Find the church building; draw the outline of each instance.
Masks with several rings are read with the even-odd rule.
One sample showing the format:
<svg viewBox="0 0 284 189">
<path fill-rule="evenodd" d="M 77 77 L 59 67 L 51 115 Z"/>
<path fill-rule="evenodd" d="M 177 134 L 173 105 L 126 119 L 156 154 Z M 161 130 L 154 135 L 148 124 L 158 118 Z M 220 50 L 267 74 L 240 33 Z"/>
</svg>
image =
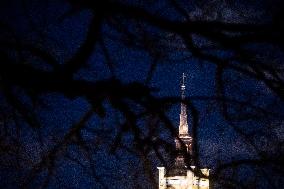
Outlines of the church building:
<svg viewBox="0 0 284 189">
<path fill-rule="evenodd" d="M 173 165 L 166 170 L 165 167 L 158 167 L 159 173 L 159 189 L 209 189 L 209 178 L 201 178 L 195 175 L 194 171 L 195 167 L 192 160 L 192 137 L 189 135 L 187 119 L 187 110 L 186 105 L 183 101 L 185 100 L 185 74 L 183 73 L 182 77 L 181 92 L 181 96 L 182 100 L 181 105 L 180 119 L 179 128 L 178 138 L 175 139 L 177 154 L 174 161 Z M 207 177 L 209 176 L 209 169 L 205 168 L 200 170 L 200 172 Z M 189 165 L 190 167 L 186 166 Z"/>
</svg>

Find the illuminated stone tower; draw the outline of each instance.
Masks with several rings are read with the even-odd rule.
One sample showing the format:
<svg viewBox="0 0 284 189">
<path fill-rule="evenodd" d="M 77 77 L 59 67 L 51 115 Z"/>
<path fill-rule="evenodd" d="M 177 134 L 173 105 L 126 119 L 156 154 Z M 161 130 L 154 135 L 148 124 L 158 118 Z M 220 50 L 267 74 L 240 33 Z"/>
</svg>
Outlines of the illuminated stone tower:
<svg viewBox="0 0 284 189">
<path fill-rule="evenodd" d="M 165 170 L 165 167 L 158 167 L 159 171 L 159 189 L 209 189 L 209 179 L 197 177 L 191 170 L 195 169 L 191 158 L 192 152 L 192 138 L 189 134 L 188 130 L 187 115 L 187 110 L 185 100 L 185 88 L 186 90 L 185 81 L 185 76 L 184 72 L 182 76 L 181 91 L 181 100 L 182 98 L 181 106 L 180 119 L 178 136 L 175 140 L 176 145 L 177 155 L 173 164 L 169 169 L 170 170 Z M 205 176 L 209 176 L 209 169 L 199 169 Z M 186 166 L 190 164 L 190 168 Z"/>
</svg>

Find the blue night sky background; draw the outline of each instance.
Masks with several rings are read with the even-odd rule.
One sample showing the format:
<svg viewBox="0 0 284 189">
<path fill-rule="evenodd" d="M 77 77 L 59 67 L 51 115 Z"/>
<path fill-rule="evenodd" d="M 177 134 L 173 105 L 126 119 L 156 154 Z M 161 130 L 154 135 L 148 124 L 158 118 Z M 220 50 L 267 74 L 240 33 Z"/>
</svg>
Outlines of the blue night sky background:
<svg viewBox="0 0 284 189">
<path fill-rule="evenodd" d="M 72 75 L 72 79 L 94 83 L 102 81 L 106 82 L 115 78 L 123 85 L 139 84 L 147 86 L 155 99 L 172 99 L 164 111 L 175 128 L 178 130 L 180 106 L 180 85 L 182 72 L 186 74 L 186 98 L 199 111 L 197 134 L 201 166 L 211 168 L 213 173 L 220 165 L 233 161 L 263 158 L 280 157 L 279 163 L 283 158 L 283 142 L 284 138 L 283 127 L 283 96 L 273 91 L 263 82 L 232 69 L 224 69 L 223 77 L 224 93 L 228 99 L 233 99 L 232 105 L 226 109 L 233 118 L 229 123 L 222 113 L 222 100 L 207 100 L 218 93 L 218 85 L 216 81 L 217 64 L 196 56 L 192 51 L 188 50 L 183 38 L 170 31 L 166 31 L 152 24 L 135 19 L 128 15 L 126 19 L 123 13 L 115 15 L 107 14 L 116 9 L 108 8 L 105 14 L 105 20 L 101 23 L 98 41 L 84 65 Z M 112 148 L 115 144 L 116 137 L 120 132 L 119 125 L 125 121 L 124 113 L 119 113 L 112 104 L 109 96 L 103 93 L 102 106 L 106 115 L 102 116 L 98 113 L 92 114 L 85 123 L 80 135 L 88 146 L 75 144 L 77 134 L 66 143 L 64 149 L 55 153 L 56 161 L 50 164 L 54 172 L 45 167 L 34 175 L 30 173 L 33 166 L 39 162 L 49 150 L 57 146 L 72 126 L 77 124 L 92 107 L 91 96 L 80 94 L 71 84 L 68 95 L 52 89 L 39 92 L 24 88 L 29 85 L 16 84 L 5 79 L 6 67 L 2 62 L 0 74 L 0 115 L 1 126 L 0 157 L 0 188 L 111 188 L 115 189 L 142 188 L 153 188 L 158 177 L 156 167 L 163 165 L 152 149 L 147 152 L 151 172 L 154 179 L 150 180 L 139 153 L 131 153 L 134 143 L 134 134 L 127 129 L 121 138 L 121 144 L 126 145 L 124 150 L 120 145 L 113 153 Z M 93 7 L 100 5 L 87 0 L 75 1 L 37 0 L 3 0 L 0 7 L 0 54 L 6 54 L 14 60 L 43 72 L 53 73 L 54 67 L 33 51 L 25 50 L 25 43 L 51 55 L 60 67 L 73 58 L 84 42 L 92 19 L 98 15 Z M 280 1 L 205 1 L 176 1 L 187 12 L 191 20 L 202 20 L 238 24 L 269 24 L 274 21 L 276 12 L 280 12 Z M 279 72 L 279 85 L 271 85 L 283 91 L 283 47 L 273 40 L 261 41 L 241 46 L 245 51 L 256 52 L 255 59 L 262 58 L 274 62 L 266 66 Z M 255 174 L 256 169 L 245 165 L 236 170 L 227 170 L 220 176 L 229 175 L 244 183 L 251 183 L 246 188 L 269 188 L 274 184 L 279 187 L 283 183 L 283 168 L 280 175 L 274 176 L 274 170 L 264 170 L 265 174 L 272 175 L 270 181 L 257 183 L 257 179 L 265 176 Z M 114 2 L 132 7 L 138 7 L 150 13 L 171 21 L 186 21 L 186 17 L 179 13 L 169 1 L 105 1 Z M 13 84 L 12 90 L 18 99 L 32 111 L 41 126 L 40 128 L 33 128 L 21 117 L 19 112 L 11 115 L 19 115 L 19 120 L 2 121 L 3 116 L 15 110 L 2 93 L 2 85 L 6 80 Z M 204 47 L 204 52 L 222 59 L 231 60 L 233 66 L 238 65 L 239 60 L 234 60 L 237 50 L 225 45 L 219 48 L 220 43 L 203 36 L 214 31 L 206 31 L 191 35 L 198 48 Z M 14 145 L 13 141 L 4 137 L 4 122 L 9 136 L 17 136 L 17 141 L 21 147 L 20 153 L 24 160 L 5 154 L 1 144 Z M 155 125 L 157 134 L 153 139 L 160 138 L 174 147 L 174 138 L 164 125 Z M 146 125 L 153 120 L 141 119 L 136 124 L 144 134 L 152 131 Z M 133 111 L 139 113 L 142 107 L 126 97 L 124 99 Z M 20 41 L 21 54 L 6 44 L 16 44 Z M 191 135 L 193 116 L 188 108 L 188 119 Z M 171 157 L 165 150 L 160 150 L 168 162 Z M 242 31 L 231 34 L 227 34 L 231 37 L 241 36 Z M 121 94 L 114 85 L 112 95 Z M 213 188 L 221 188 L 216 178 L 216 184 Z M 33 82 L 40 85 L 40 81 L 35 78 Z M 280 165 L 274 169 L 280 170 L 284 167 Z M 17 64 L 13 64 L 14 70 L 18 69 Z M 20 124 L 20 129 L 16 130 L 16 124 Z M 278 36 L 282 30 L 273 33 Z M 240 67 L 245 69 L 245 62 Z M 240 101 L 239 105 L 233 101 Z M 20 184 L 24 180 L 25 186 Z M 46 181 L 46 176 L 51 178 Z M 25 57 L 21 62 L 21 56 Z M 225 30 L 222 34 L 227 35 Z"/>
</svg>

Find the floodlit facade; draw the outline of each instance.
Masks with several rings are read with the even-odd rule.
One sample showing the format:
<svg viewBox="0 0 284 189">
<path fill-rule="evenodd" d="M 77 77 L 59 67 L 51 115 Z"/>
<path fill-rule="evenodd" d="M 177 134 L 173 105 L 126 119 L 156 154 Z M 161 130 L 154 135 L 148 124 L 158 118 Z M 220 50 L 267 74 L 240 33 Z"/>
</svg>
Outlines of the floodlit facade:
<svg viewBox="0 0 284 189">
<path fill-rule="evenodd" d="M 159 173 L 159 189 L 209 189 L 209 178 L 201 178 L 195 175 L 192 170 L 195 170 L 195 166 L 193 164 L 192 160 L 185 157 L 184 154 L 188 153 L 189 158 L 192 153 L 192 138 L 189 134 L 188 130 L 187 115 L 186 104 L 182 101 L 181 106 L 180 120 L 179 127 L 179 138 L 175 139 L 176 147 L 177 151 L 179 152 L 175 159 L 175 161 L 171 167 L 167 170 L 163 167 L 158 167 Z M 186 99 L 185 98 L 185 73 L 182 77 L 181 92 L 181 96 L 182 100 Z M 200 170 L 204 177 L 209 177 L 209 169 L 205 168 Z M 187 165 L 192 165 L 189 167 L 185 166 Z"/>
</svg>

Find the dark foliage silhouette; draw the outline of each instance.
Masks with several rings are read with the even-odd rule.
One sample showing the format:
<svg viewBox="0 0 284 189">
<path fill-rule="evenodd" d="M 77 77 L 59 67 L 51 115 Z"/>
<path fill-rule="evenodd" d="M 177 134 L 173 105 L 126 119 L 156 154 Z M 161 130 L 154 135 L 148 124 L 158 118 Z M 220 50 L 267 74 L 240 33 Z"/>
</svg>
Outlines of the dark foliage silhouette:
<svg viewBox="0 0 284 189">
<path fill-rule="evenodd" d="M 283 117 L 284 93 L 283 38 L 282 5 L 279 1 L 271 2 L 261 1 L 262 7 L 251 2 L 248 7 L 243 1 L 232 2 L 220 1 L 111 1 L 107 0 L 101 1 L 84 0 L 52 1 L 17 0 L 3 3 L 0 22 L 0 177 L 10 179 L 0 180 L 1 187 L 16 188 L 70 188 L 67 167 L 84 171 L 77 176 L 92 178 L 87 183 L 90 188 L 157 188 L 155 167 L 159 164 L 168 167 L 176 153 L 172 141 L 177 136 L 175 123 L 170 112 L 181 102 L 179 96 L 166 96 L 158 95 L 159 89 L 152 86 L 162 65 L 174 69 L 178 65 L 195 65 L 198 69 L 207 71 L 209 80 L 212 80 L 212 91 L 188 96 L 185 101 L 190 116 L 189 123 L 193 140 L 193 155 L 186 154 L 188 165 L 192 159 L 197 167 L 208 164 L 212 171 L 209 178 L 212 188 L 280 188 L 283 184 Z M 243 149 L 221 152 L 226 145 L 205 143 L 212 154 L 206 154 L 200 146 L 204 141 L 201 133 L 202 121 L 212 116 L 221 123 L 214 133 L 216 139 L 225 140 L 232 138 L 234 145 Z M 136 71 L 140 78 L 123 78 L 121 72 L 132 72 L 125 64 L 131 64 L 148 70 L 143 74 Z M 111 172 L 109 167 L 104 168 L 104 159 L 115 164 Z M 127 178 L 120 172 L 119 164 L 126 172 Z M 139 61 L 133 58 L 142 56 L 143 60 Z M 206 123 L 206 127 L 211 127 L 212 123 Z M 78 184 L 75 188 L 85 187 Z M 194 70 L 185 70 L 187 74 Z M 112 186 L 113 182 L 120 186 Z M 203 177 L 202 173 L 195 173 Z"/>
</svg>

